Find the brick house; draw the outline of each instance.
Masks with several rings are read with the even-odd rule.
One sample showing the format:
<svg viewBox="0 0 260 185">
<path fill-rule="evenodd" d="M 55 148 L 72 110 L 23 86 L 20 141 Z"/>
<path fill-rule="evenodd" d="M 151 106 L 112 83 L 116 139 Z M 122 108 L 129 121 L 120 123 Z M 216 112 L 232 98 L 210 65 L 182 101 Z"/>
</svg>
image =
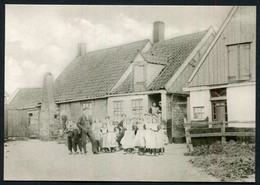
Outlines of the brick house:
<svg viewBox="0 0 260 185">
<path fill-rule="evenodd" d="M 144 40 L 102 50 L 90 52 L 86 52 L 86 45 L 82 43 L 78 45 L 78 55 L 64 70 L 54 83 L 54 101 L 58 105 L 60 115 L 66 114 L 72 121 L 76 122 L 80 115 L 82 108 L 86 106 L 90 108 L 93 119 L 104 119 L 107 115 L 118 121 L 120 115 L 123 113 L 130 117 L 143 117 L 144 113 L 148 112 L 153 101 L 158 105 L 161 101 L 162 120 L 166 122 L 169 130 L 168 134 L 171 139 L 174 133 L 173 124 L 182 120 L 186 115 L 186 105 L 188 93 L 184 92 L 182 88 L 186 86 L 189 77 L 212 41 L 215 36 L 215 31 L 211 28 L 207 30 L 164 40 L 164 22 L 155 22 L 153 26 L 153 42 L 148 40 Z"/>
<path fill-rule="evenodd" d="M 207 50 L 190 77 L 188 81 L 188 87 L 183 89 L 190 94 L 190 105 L 189 109 L 191 120 L 202 120 L 208 117 L 209 121 L 220 121 L 224 120 L 233 122 L 238 121 L 252 121 L 252 124 L 240 124 L 234 123 L 228 125 L 237 127 L 241 126 L 245 127 L 246 126 L 255 127 L 255 101 L 256 73 L 255 69 L 256 61 L 256 7 L 247 6 L 247 7 L 240 6 L 238 7 L 233 7 L 229 14 L 223 23 L 214 40 Z"/>
</svg>

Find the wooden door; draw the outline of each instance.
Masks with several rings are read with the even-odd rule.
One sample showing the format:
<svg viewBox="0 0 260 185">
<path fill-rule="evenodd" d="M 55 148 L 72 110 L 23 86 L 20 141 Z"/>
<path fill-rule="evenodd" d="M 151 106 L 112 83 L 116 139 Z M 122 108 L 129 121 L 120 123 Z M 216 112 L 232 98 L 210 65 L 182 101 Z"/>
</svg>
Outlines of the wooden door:
<svg viewBox="0 0 260 185">
<path fill-rule="evenodd" d="M 213 120 L 216 121 L 227 121 L 227 109 L 226 100 L 221 100 L 223 101 L 215 101 L 212 103 L 213 109 L 212 108 L 213 112 Z"/>
</svg>

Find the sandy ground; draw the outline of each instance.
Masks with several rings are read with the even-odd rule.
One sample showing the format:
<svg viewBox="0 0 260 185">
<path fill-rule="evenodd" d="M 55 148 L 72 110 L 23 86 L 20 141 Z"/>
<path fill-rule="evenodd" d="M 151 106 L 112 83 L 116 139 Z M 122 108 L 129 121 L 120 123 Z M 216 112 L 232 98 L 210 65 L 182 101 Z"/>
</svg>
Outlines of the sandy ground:
<svg viewBox="0 0 260 185">
<path fill-rule="evenodd" d="M 218 181 L 217 179 L 204 173 L 198 168 L 192 166 L 188 161 L 191 157 L 182 155 L 186 150 L 186 146 L 183 144 L 170 144 L 166 146 L 166 153 L 162 156 L 155 157 L 153 156 L 139 156 L 136 154 L 132 154 L 124 155 L 122 151 L 110 154 L 104 154 L 94 155 L 91 153 L 90 144 L 88 144 L 88 155 L 68 155 L 67 147 L 63 144 L 58 144 L 54 141 L 50 142 L 45 142 L 37 140 L 30 140 L 28 141 L 15 141 L 5 143 L 4 154 L 4 180 L 55 180 L 88 181 L 142 181 L 140 180 L 149 181 Z"/>
</svg>

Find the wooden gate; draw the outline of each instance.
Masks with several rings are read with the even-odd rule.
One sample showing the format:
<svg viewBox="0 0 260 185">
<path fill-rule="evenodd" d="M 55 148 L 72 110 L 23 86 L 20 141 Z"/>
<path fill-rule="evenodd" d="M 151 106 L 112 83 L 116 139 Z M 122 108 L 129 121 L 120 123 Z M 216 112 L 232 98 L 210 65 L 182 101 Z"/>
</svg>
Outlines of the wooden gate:
<svg viewBox="0 0 260 185">
<path fill-rule="evenodd" d="M 17 109 L 9 109 L 8 112 L 8 137 L 27 137 L 28 127 L 28 123 L 27 110 Z"/>
</svg>

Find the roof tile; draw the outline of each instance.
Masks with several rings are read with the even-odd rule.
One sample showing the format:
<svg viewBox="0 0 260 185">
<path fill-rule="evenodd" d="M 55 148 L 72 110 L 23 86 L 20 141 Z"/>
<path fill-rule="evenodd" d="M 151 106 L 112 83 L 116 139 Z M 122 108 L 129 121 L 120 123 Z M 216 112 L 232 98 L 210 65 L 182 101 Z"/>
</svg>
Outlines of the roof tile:
<svg viewBox="0 0 260 185">
<path fill-rule="evenodd" d="M 42 88 L 23 88 L 19 90 L 13 99 L 8 105 L 8 108 L 11 109 L 20 109 L 29 107 L 33 107 L 37 105 L 38 103 L 42 103 L 42 95 L 43 91 Z"/>
<path fill-rule="evenodd" d="M 106 96 L 113 86 L 119 79 L 123 74 L 130 64 L 134 59 L 139 51 L 141 51 L 148 42 L 148 40 L 144 40 L 120 46 L 102 50 L 87 53 L 87 57 L 77 57 L 62 73 L 56 80 L 54 84 L 54 97 L 56 102 L 72 101 L 85 99 Z"/>
</svg>

